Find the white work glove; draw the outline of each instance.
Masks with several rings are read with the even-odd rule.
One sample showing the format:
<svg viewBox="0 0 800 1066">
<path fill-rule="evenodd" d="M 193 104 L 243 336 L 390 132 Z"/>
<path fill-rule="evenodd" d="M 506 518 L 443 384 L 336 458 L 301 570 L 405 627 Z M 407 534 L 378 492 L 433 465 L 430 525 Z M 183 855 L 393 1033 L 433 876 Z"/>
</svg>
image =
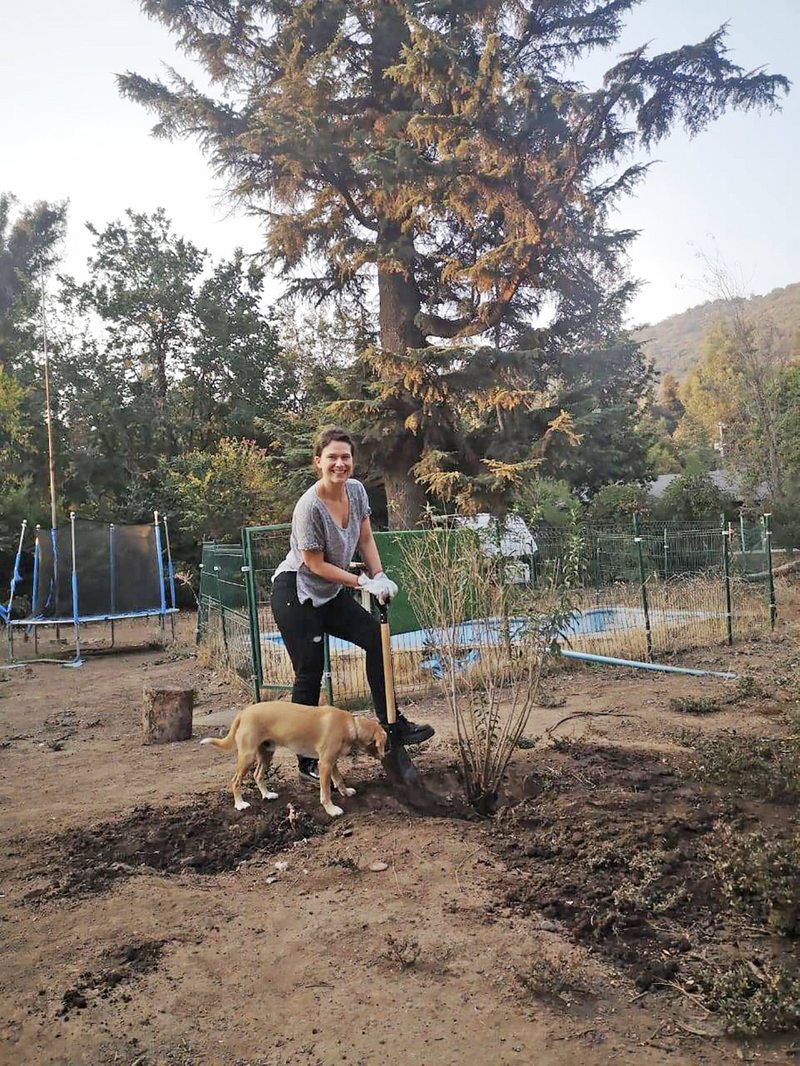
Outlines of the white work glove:
<svg viewBox="0 0 800 1066">
<path fill-rule="evenodd" d="M 364 589 L 377 599 L 380 604 L 388 604 L 397 594 L 399 590 L 397 584 L 390 579 L 382 572 L 371 578 L 366 574 L 361 574 L 358 579 L 359 587 Z"/>
</svg>

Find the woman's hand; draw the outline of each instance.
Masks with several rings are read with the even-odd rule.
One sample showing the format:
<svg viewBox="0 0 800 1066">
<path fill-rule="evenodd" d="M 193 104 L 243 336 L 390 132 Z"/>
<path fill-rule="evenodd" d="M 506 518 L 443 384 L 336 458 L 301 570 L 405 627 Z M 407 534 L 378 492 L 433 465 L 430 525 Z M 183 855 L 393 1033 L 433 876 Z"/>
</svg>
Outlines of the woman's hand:
<svg viewBox="0 0 800 1066">
<path fill-rule="evenodd" d="M 395 598 L 399 591 L 397 584 L 386 576 L 383 571 L 370 578 L 362 574 L 359 579 L 359 586 L 364 589 L 377 599 L 380 604 L 388 604 Z"/>
</svg>

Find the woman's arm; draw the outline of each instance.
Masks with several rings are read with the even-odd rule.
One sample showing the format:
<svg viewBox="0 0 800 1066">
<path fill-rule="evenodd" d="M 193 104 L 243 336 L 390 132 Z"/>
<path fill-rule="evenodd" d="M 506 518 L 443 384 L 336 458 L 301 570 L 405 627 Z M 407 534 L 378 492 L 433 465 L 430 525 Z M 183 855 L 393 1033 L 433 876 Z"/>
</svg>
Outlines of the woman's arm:
<svg viewBox="0 0 800 1066">
<path fill-rule="evenodd" d="M 383 571 L 382 565 L 371 527 L 371 523 L 368 516 L 362 520 L 358 544 L 358 550 L 370 576 L 373 577 Z"/>
<path fill-rule="evenodd" d="M 302 550 L 302 556 L 303 562 L 310 571 L 320 577 L 332 583 L 338 583 L 353 588 L 359 588 L 357 574 L 344 570 L 325 560 L 323 550 Z"/>
</svg>

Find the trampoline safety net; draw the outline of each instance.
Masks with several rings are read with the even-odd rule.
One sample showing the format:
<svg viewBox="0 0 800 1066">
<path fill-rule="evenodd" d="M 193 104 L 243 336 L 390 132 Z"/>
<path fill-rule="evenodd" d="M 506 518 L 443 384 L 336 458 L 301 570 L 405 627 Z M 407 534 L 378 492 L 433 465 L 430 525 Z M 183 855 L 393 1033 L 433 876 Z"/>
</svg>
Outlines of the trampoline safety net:
<svg viewBox="0 0 800 1066">
<path fill-rule="evenodd" d="M 159 552 L 154 524 L 113 525 L 87 520 L 75 520 L 78 615 L 82 618 L 97 616 L 134 615 L 164 610 Z M 72 579 L 73 567 L 72 532 L 67 526 L 56 531 L 38 530 L 37 535 L 38 557 L 31 620 L 63 618 L 69 620 L 73 615 Z"/>
</svg>

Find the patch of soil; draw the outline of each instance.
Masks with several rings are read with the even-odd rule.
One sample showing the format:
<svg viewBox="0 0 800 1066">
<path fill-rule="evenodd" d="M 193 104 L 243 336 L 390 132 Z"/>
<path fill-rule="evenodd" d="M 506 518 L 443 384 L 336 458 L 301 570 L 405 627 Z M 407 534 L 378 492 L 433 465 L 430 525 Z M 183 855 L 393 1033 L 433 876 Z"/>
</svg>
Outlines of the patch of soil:
<svg viewBox="0 0 800 1066">
<path fill-rule="evenodd" d="M 78 981 L 63 993 L 60 1008 L 56 1014 L 60 1017 L 68 1017 L 71 1011 L 85 1009 L 92 994 L 106 1000 L 111 998 L 118 986 L 157 969 L 163 950 L 165 941 L 137 941 L 128 943 L 108 953 L 102 967 L 96 972 L 88 971 L 81 974 Z"/>
<path fill-rule="evenodd" d="M 51 878 L 48 886 L 28 894 L 27 901 L 64 897 L 82 897 L 106 890 L 115 881 L 146 869 L 168 874 L 188 870 L 203 874 L 214 874 L 234 868 L 257 853 L 270 854 L 281 851 L 294 842 L 325 832 L 324 814 L 313 817 L 304 811 L 285 806 L 278 808 L 255 804 L 243 812 L 234 812 L 228 795 L 208 793 L 179 808 L 155 808 L 148 805 L 138 806 L 124 818 L 55 836 L 45 842 L 44 851 L 48 859 L 48 866 L 38 871 Z"/>
<path fill-rule="evenodd" d="M 721 844 L 720 825 L 744 826 L 754 819 L 737 798 L 688 778 L 658 753 L 576 742 L 556 750 L 537 751 L 520 790 L 526 797 L 518 805 L 501 810 L 492 830 L 493 845 L 515 870 L 514 885 L 506 892 L 505 905 L 520 915 L 544 916 L 559 921 L 576 939 L 593 942 L 606 955 L 627 968 L 641 990 L 674 979 L 689 954 L 714 938 L 718 945 L 737 938 L 730 932 L 736 916 L 731 914 L 708 859 Z"/>
</svg>

